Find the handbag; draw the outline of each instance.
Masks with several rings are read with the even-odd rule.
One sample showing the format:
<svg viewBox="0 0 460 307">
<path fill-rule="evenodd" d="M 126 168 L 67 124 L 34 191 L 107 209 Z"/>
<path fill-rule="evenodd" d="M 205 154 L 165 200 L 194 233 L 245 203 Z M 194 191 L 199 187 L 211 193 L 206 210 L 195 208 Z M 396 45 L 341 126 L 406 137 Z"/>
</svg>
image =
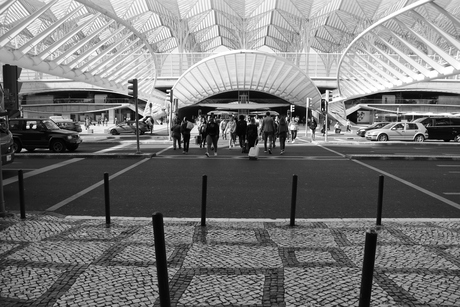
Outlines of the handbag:
<svg viewBox="0 0 460 307">
<path fill-rule="evenodd" d="M 187 121 L 187 127 L 186 125 L 187 129 L 188 129 L 192 130 L 194 126 L 194 124 L 192 122 L 188 121 Z"/>
</svg>

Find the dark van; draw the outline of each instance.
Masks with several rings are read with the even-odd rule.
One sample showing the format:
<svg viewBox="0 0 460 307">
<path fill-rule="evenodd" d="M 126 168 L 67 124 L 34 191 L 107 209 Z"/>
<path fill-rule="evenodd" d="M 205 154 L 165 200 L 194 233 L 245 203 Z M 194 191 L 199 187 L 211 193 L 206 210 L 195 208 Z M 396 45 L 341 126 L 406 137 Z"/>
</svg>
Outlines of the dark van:
<svg viewBox="0 0 460 307">
<path fill-rule="evenodd" d="M 456 142 L 460 142 L 460 118 L 450 117 L 425 117 L 423 118 L 419 118 L 413 121 L 421 123 L 427 128 L 428 134 L 428 139 L 438 139 L 443 140 L 446 142 L 453 140 Z"/>
</svg>

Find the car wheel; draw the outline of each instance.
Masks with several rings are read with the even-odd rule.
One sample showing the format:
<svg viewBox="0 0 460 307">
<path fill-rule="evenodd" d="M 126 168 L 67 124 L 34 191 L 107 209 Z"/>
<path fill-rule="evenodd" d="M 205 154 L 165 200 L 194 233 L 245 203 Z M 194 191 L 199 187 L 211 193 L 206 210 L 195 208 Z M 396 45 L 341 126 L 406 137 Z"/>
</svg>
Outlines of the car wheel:
<svg viewBox="0 0 460 307">
<path fill-rule="evenodd" d="M 383 142 L 388 141 L 388 136 L 386 134 L 382 134 L 378 136 L 378 141 L 382 141 Z"/>
<path fill-rule="evenodd" d="M 65 143 L 61 140 L 53 140 L 50 145 L 50 150 L 54 151 L 52 152 L 60 153 L 64 152 L 66 149 Z"/>
<path fill-rule="evenodd" d="M 117 130 L 116 129 L 112 129 L 110 132 L 111 135 L 118 135 L 119 134 Z"/>
<path fill-rule="evenodd" d="M 26 149 L 28 152 L 32 152 L 35 151 L 36 148 L 32 147 L 26 147 Z"/>
<path fill-rule="evenodd" d="M 141 130 L 140 131 L 140 135 L 144 135 L 145 133 L 145 131 Z"/>
<path fill-rule="evenodd" d="M 73 152 L 80 146 L 78 145 L 68 145 L 67 148 L 68 151 Z"/>
<path fill-rule="evenodd" d="M 460 142 L 460 135 L 458 135 L 454 137 L 454 142 Z"/>
<path fill-rule="evenodd" d="M 14 152 L 17 153 L 21 152 L 22 148 L 22 145 L 20 141 L 16 139 L 14 139 L 13 148 Z"/>
<path fill-rule="evenodd" d="M 417 135 L 414 140 L 416 142 L 424 142 L 425 138 L 423 135 Z"/>
</svg>

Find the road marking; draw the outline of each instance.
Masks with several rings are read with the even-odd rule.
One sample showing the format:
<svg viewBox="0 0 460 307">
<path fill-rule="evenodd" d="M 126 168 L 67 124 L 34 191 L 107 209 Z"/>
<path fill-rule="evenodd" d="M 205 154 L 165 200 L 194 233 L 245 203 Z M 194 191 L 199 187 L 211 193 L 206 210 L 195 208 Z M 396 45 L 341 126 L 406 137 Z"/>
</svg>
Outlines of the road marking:
<svg viewBox="0 0 460 307">
<path fill-rule="evenodd" d="M 173 149 L 173 145 L 172 145 L 168 147 L 163 149 L 163 150 L 160 151 L 156 153 L 157 156 L 160 155 L 167 150 L 171 149 L 172 147 Z"/>
<path fill-rule="evenodd" d="M 455 208 L 460 209 L 460 204 L 456 203 L 441 196 L 425 189 L 416 185 L 396 176 L 369 165 L 357 160 L 352 159 L 352 162 L 353 161 L 363 166 L 373 170 L 400 182 L 413 188 L 438 200 L 447 204 Z"/>
<path fill-rule="evenodd" d="M 460 167 L 460 165 L 436 165 L 439 167 Z"/>
<path fill-rule="evenodd" d="M 94 152 L 97 153 L 102 153 L 116 150 L 132 145 L 128 143 L 124 143 L 126 144 L 122 144 L 115 146 L 100 150 L 101 151 Z"/>
<path fill-rule="evenodd" d="M 323 146 L 319 144 L 316 146 L 318 146 L 337 155 L 342 157 L 346 157 L 347 156 L 343 154 L 333 150 L 329 148 Z"/>
<path fill-rule="evenodd" d="M 54 211 L 60 208 L 78 198 L 82 196 L 95 189 L 104 184 L 104 180 L 101 180 L 95 184 L 64 200 L 45 210 L 46 211 Z M 109 175 L 109 180 L 113 179 L 126 172 L 149 160 L 150 160 L 150 158 L 146 158 L 110 176 Z"/>
<path fill-rule="evenodd" d="M 46 172 L 63 166 L 84 160 L 84 158 L 74 158 L 69 160 L 68 160 L 58 163 L 45 167 L 39 169 L 33 170 L 22 175 L 24 179 Z M 3 180 L 3 184 L 4 186 L 18 181 L 18 177 L 13 177 Z"/>
</svg>

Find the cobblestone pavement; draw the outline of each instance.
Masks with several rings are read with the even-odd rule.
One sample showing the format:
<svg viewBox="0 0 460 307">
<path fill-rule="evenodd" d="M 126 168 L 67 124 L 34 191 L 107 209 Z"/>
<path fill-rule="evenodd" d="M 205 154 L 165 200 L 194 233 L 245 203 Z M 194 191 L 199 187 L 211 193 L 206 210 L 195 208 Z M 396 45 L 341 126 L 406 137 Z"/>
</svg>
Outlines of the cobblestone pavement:
<svg viewBox="0 0 460 307">
<path fill-rule="evenodd" d="M 198 220 L 165 219 L 165 232 L 171 302 L 172 306 L 358 306 L 366 230 L 374 226 L 375 222 L 371 220 L 298 220 L 295 227 L 289 227 L 289 221 L 281 220 L 209 220 L 203 228 Z M 28 215 L 25 220 L 15 217 L 0 218 L 0 306 L 159 306 L 158 284 L 152 224 L 150 219 L 112 219 L 111 227 L 106 227 L 105 219 L 66 217 L 43 215 Z M 379 231 L 372 292 L 372 306 L 460 306 L 460 220 L 383 220 L 383 227 Z"/>
</svg>

